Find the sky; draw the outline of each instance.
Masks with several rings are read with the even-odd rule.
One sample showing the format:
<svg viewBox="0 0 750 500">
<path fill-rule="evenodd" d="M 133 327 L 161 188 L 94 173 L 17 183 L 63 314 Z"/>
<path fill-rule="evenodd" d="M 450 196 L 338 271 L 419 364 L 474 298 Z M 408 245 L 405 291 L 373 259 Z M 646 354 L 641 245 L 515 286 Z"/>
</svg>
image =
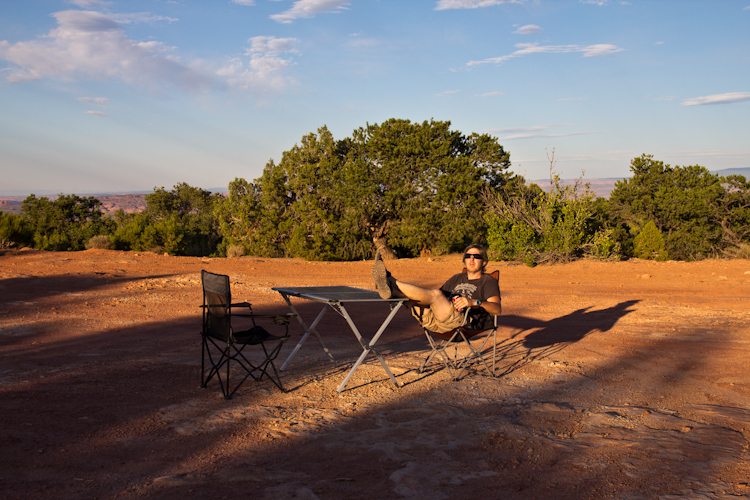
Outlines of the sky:
<svg viewBox="0 0 750 500">
<path fill-rule="evenodd" d="M 351 137 L 353 130 L 395 118 L 419 122 L 432 119 L 446 121 L 463 134 L 492 134 L 511 156 L 512 171 L 532 180 L 549 178 L 550 155 L 554 149 L 555 171 L 563 178 L 618 178 L 630 176 L 630 160 L 645 153 L 671 165 L 702 165 L 712 171 L 750 167 L 750 0 L 213 0 L 5 0 L 0 3 L 0 195 L 142 192 L 183 182 L 207 189 L 226 187 L 234 178 L 257 179 L 270 159 L 276 162 L 306 135 L 326 126 L 337 140 Z"/>
</svg>

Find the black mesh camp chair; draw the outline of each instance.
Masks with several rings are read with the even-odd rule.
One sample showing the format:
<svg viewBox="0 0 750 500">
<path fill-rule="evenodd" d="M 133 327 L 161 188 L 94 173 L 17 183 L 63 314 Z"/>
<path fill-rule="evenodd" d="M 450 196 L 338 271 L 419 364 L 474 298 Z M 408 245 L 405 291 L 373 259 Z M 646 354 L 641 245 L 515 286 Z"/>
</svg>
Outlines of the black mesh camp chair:
<svg viewBox="0 0 750 500">
<path fill-rule="evenodd" d="M 205 388 L 210 380 L 216 376 L 225 399 L 230 399 L 249 376 L 258 382 L 265 376 L 273 382 L 280 390 L 284 390 L 273 362 L 284 343 L 290 336 L 288 328 L 290 314 L 282 315 L 267 315 L 253 314 L 251 304 L 245 302 L 232 304 L 229 277 L 225 275 L 214 274 L 203 270 L 201 274 L 203 290 L 203 302 L 201 386 Z M 258 318 L 265 318 L 285 329 L 284 336 L 273 335 L 255 323 Z M 249 329 L 238 331 L 233 328 L 233 321 L 236 317 L 248 319 L 252 325 Z M 247 346 L 261 346 L 263 353 L 258 352 L 253 358 L 263 358 L 255 364 L 249 360 L 250 355 L 243 352 Z M 230 376 L 234 361 L 234 368 L 244 372 L 240 381 L 231 389 Z M 232 311 L 239 308 L 244 309 L 246 313 L 236 313 Z M 222 380 L 222 371 L 226 371 Z M 206 367 L 206 358 L 209 362 Z"/>
<path fill-rule="evenodd" d="M 497 321 L 497 316 L 491 315 L 476 307 L 466 308 L 464 316 L 463 325 L 465 325 L 448 332 L 442 333 L 434 332 L 424 328 L 425 334 L 431 346 L 431 351 L 418 371 L 422 373 L 429 362 L 437 355 L 442 359 L 453 380 L 458 380 L 469 366 L 479 362 L 491 377 L 495 376 Z M 492 370 L 488 365 L 482 353 L 490 339 L 492 339 Z M 485 314 L 479 314 L 477 319 L 471 322 L 473 326 L 469 328 L 468 323 L 470 317 L 474 316 L 480 310 Z M 499 270 L 487 274 L 497 280 L 499 279 Z M 477 339 L 473 345 L 471 340 L 482 334 L 486 334 L 483 338 Z M 421 308 L 416 305 L 418 314 Z M 464 353 L 459 351 L 459 346 Z"/>
</svg>

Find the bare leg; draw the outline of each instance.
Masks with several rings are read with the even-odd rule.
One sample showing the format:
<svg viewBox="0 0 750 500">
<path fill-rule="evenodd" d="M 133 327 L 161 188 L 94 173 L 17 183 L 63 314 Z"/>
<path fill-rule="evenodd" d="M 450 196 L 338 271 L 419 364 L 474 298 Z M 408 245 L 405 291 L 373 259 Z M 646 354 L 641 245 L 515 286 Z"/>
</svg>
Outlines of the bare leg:
<svg viewBox="0 0 750 500">
<path fill-rule="evenodd" d="M 419 286 L 399 281 L 390 275 L 380 257 L 380 253 L 377 251 L 372 270 L 373 281 L 382 299 L 388 299 L 392 297 L 407 298 L 423 307 L 430 307 L 436 319 L 440 321 L 446 320 L 452 315 L 454 310 L 453 305 L 445 296 L 441 290 L 424 288 Z"/>
<path fill-rule="evenodd" d="M 416 302 L 419 306 L 431 308 L 436 319 L 441 321 L 446 320 L 452 315 L 454 310 L 453 305 L 443 293 L 440 289 L 430 289 L 407 283 L 398 280 L 389 276 L 392 284 L 391 289 L 394 297 L 405 297 Z"/>
</svg>

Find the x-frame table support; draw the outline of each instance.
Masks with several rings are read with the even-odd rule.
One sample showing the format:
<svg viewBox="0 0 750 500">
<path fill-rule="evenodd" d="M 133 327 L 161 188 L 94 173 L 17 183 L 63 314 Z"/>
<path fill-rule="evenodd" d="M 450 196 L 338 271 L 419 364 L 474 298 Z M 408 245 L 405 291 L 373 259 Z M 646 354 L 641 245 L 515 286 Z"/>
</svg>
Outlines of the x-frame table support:
<svg viewBox="0 0 750 500">
<path fill-rule="evenodd" d="M 355 335 L 363 351 L 338 388 L 336 392 L 342 392 L 354 373 L 358 369 L 369 353 L 373 352 L 378 359 L 394 385 L 401 387 L 386 363 L 384 358 L 375 346 L 380 337 L 384 332 L 406 299 L 397 299 L 389 301 L 391 311 L 369 342 L 365 340 L 346 309 L 345 302 L 379 302 L 380 300 L 356 298 L 348 300 L 337 300 L 333 298 L 323 298 L 318 295 L 306 294 L 297 292 L 293 289 L 273 288 L 281 295 L 296 317 L 304 331 L 303 336 L 280 368 L 282 372 L 302 346 L 312 332 L 335 367 L 336 362 L 332 354 L 325 344 L 316 328 L 329 306 L 345 319 L 350 328 Z M 323 307 L 309 328 L 290 300 L 290 295 L 305 299 L 312 300 L 323 304 Z M 365 290 L 351 289 L 356 293 L 360 292 L 373 293 Z"/>
</svg>

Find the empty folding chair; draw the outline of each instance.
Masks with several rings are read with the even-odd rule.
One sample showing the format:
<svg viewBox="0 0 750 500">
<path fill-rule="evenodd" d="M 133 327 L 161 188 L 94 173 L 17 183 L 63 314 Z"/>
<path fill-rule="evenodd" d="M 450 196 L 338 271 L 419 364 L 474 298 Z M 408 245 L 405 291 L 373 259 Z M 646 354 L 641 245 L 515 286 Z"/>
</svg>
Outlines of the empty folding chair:
<svg viewBox="0 0 750 500">
<path fill-rule="evenodd" d="M 202 339 L 201 386 L 205 388 L 210 380 L 216 376 L 225 399 L 229 399 L 249 376 L 258 381 L 265 377 L 271 380 L 280 390 L 284 390 L 273 362 L 284 343 L 290 336 L 288 328 L 290 314 L 280 315 L 265 315 L 253 314 L 251 304 L 245 302 L 232 304 L 229 277 L 225 275 L 214 274 L 203 270 L 201 274 L 203 290 L 203 318 L 201 335 Z M 264 328 L 256 324 L 256 319 L 265 318 L 269 324 L 274 324 L 285 331 L 281 336 L 271 334 Z M 240 371 L 242 378 L 231 388 L 230 377 L 233 368 Z M 249 320 L 247 329 L 237 330 L 233 324 L 238 319 Z M 249 346 L 260 346 L 254 356 L 244 350 Z M 260 358 L 260 361 L 251 362 L 250 358 Z M 239 309 L 247 312 L 233 312 Z"/>
</svg>

